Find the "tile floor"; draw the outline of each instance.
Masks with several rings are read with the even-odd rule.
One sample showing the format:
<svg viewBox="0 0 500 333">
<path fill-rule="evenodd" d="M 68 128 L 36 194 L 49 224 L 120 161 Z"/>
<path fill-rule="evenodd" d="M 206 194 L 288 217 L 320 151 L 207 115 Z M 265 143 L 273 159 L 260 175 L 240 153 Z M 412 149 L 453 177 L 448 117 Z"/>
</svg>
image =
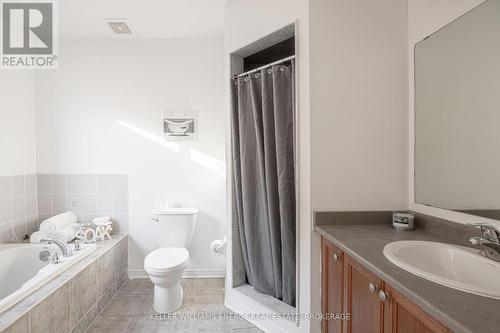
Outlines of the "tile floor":
<svg viewBox="0 0 500 333">
<path fill-rule="evenodd" d="M 182 320 L 164 319 L 152 319 L 153 286 L 149 279 L 136 279 L 128 281 L 114 298 L 103 310 L 86 333 L 162 333 L 166 332 L 193 333 L 201 332 L 212 333 L 257 333 L 262 332 L 244 319 L 219 319 L 215 320 L 189 319 Z M 212 313 L 219 314 L 232 312 L 224 307 L 224 279 L 185 279 L 181 281 L 184 292 L 184 303 L 178 314 L 189 314 Z"/>
</svg>

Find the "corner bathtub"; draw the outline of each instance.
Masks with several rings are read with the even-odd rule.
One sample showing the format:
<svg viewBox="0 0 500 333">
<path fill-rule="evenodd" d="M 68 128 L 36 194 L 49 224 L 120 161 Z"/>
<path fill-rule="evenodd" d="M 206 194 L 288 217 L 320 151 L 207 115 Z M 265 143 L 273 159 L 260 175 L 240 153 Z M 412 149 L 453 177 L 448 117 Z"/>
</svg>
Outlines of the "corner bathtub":
<svg viewBox="0 0 500 333">
<path fill-rule="evenodd" d="M 40 252 L 47 249 L 52 253 L 56 252 L 61 254 L 60 249 L 56 246 L 52 244 L 6 244 L 0 246 L 0 314 L 42 286 L 91 253 L 97 248 L 95 244 L 82 244 L 81 249 L 75 255 L 65 258 L 60 255 L 60 263 L 56 264 L 51 263 L 51 261 L 43 262 L 39 257 Z"/>
</svg>

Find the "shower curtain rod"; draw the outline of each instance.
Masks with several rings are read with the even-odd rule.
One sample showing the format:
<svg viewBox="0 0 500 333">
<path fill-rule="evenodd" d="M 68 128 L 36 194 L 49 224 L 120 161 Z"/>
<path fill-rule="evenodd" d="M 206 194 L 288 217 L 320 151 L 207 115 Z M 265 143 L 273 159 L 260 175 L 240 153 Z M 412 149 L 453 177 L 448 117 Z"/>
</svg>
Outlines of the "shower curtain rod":
<svg viewBox="0 0 500 333">
<path fill-rule="evenodd" d="M 240 74 L 234 75 L 233 79 L 234 78 L 237 78 L 251 74 L 257 72 L 261 70 L 272 66 L 275 65 L 281 64 L 290 60 L 295 59 L 295 55 L 293 55 L 288 57 L 287 57 L 277 61 L 271 63 L 252 70 Z"/>
</svg>

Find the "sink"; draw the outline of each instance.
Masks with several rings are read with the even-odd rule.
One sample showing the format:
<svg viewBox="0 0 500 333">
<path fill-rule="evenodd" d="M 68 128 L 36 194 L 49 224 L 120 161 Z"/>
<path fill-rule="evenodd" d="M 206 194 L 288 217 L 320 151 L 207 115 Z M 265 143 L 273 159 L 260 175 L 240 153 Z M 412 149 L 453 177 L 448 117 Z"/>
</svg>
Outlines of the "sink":
<svg viewBox="0 0 500 333">
<path fill-rule="evenodd" d="M 445 243 L 422 241 L 397 241 L 386 245 L 383 251 L 386 258 L 396 265 L 416 275 L 442 285 L 470 293 L 492 298 L 500 299 L 500 263 L 494 261 L 484 257 L 479 254 L 479 250 Z"/>
</svg>

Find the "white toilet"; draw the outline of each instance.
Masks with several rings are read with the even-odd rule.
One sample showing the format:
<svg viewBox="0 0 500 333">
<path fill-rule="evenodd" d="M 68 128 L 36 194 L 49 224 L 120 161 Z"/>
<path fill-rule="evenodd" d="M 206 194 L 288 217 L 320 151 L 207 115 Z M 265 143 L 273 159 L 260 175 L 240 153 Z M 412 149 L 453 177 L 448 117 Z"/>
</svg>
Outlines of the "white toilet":
<svg viewBox="0 0 500 333">
<path fill-rule="evenodd" d="M 187 248 L 191 243 L 196 225 L 196 221 L 198 210 L 191 208 L 169 208 L 169 209 L 153 211 L 153 219 L 155 226 L 155 232 L 159 248 L 150 253 L 144 260 L 144 268 L 154 285 L 154 298 L 153 309 L 159 313 L 170 313 L 175 311 L 181 307 L 183 299 L 183 292 L 180 281 L 189 262 L 189 253 Z"/>
</svg>

